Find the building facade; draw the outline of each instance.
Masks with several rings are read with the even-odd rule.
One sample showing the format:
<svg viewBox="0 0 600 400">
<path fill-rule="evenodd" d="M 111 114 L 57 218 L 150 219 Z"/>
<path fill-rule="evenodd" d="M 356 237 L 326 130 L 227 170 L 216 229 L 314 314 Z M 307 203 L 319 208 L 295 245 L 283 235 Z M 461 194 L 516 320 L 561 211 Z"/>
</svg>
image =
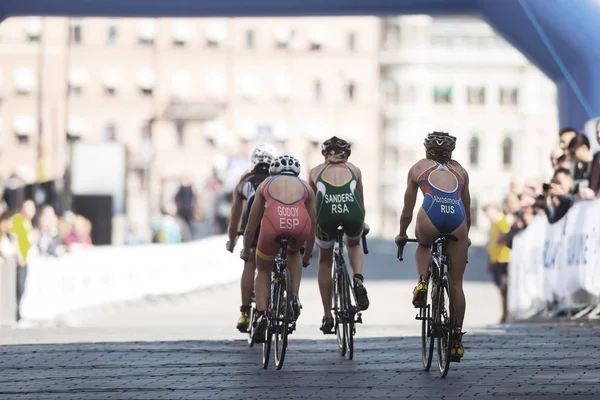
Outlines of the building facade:
<svg viewBox="0 0 600 400">
<path fill-rule="evenodd" d="M 423 155 L 422 140 L 430 130 L 446 130 L 459 137 L 455 157 L 470 171 L 474 214 L 474 240 L 479 228 L 487 228 L 479 207 L 487 202 L 501 203 L 512 175 L 547 179 L 549 171 L 548 155 L 555 142 L 549 139 L 558 129 L 555 85 L 480 19 L 419 16 L 405 16 L 382 19 L 372 17 L 172 19 L 52 18 L 11 18 L 0 24 L 0 172 L 4 179 L 13 171 L 30 180 L 35 179 L 38 151 L 42 152 L 45 168 L 41 172 L 50 178 L 62 176 L 68 162 L 69 144 L 76 140 L 96 141 L 117 140 L 129 149 L 128 209 L 138 213 L 129 217 L 144 224 L 149 198 L 157 211 L 161 180 L 175 182 L 183 175 L 202 183 L 216 173 L 230 190 L 245 166 L 245 158 L 255 143 L 266 139 L 277 144 L 279 151 L 294 154 L 303 163 L 303 178 L 310 167 L 321 161 L 320 142 L 335 134 L 354 142 L 352 160 L 363 169 L 367 219 L 374 233 L 389 237 L 396 235 L 408 168 Z"/>
<path fill-rule="evenodd" d="M 457 137 L 457 146 L 454 156 L 470 173 L 473 219 L 473 240 L 480 243 L 486 238 L 487 222 L 480 207 L 487 203 L 501 204 L 513 176 L 548 180 L 551 171 L 549 159 L 550 151 L 557 143 L 558 119 L 555 85 L 519 52 L 503 40 L 484 22 L 476 18 L 454 17 L 405 16 L 385 19 L 382 26 L 383 38 L 381 59 L 382 91 L 382 176 L 381 187 L 382 233 L 388 237 L 397 233 L 407 172 L 413 163 L 424 156 L 423 139 L 428 132 L 435 130 L 447 131 Z"/>
<path fill-rule="evenodd" d="M 302 161 L 304 178 L 310 166 L 320 161 L 320 142 L 335 134 L 361 144 L 354 147 L 353 158 L 359 165 L 373 163 L 379 150 L 379 19 L 372 17 L 317 18 L 131 19 L 85 18 L 10 18 L 0 25 L 1 82 L 0 129 L 0 169 L 3 175 L 20 168 L 35 180 L 38 137 L 38 115 L 41 115 L 42 142 L 47 174 L 52 177 L 61 176 L 68 158 L 68 142 L 79 139 L 89 141 L 118 140 L 129 148 L 129 198 L 135 203 L 131 210 L 143 209 L 144 186 L 149 184 L 156 200 L 159 180 L 187 176 L 202 183 L 216 171 L 228 186 L 240 176 L 228 172 L 228 158 L 241 155 L 247 156 L 253 144 L 262 140 L 276 142 L 280 152 L 291 152 Z M 377 193 L 377 170 L 366 171 L 366 191 Z M 376 196 L 367 196 L 367 212 L 376 216 L 379 204 Z"/>
</svg>

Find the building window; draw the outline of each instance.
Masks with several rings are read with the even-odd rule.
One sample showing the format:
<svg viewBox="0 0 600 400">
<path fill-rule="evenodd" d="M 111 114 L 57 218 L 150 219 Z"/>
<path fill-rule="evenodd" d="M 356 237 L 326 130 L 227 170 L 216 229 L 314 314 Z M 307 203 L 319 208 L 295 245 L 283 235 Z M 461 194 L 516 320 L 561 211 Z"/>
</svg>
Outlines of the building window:
<svg viewBox="0 0 600 400">
<path fill-rule="evenodd" d="M 499 100 L 501 105 L 517 105 L 519 101 L 519 92 L 518 88 L 500 88 L 500 98 Z"/>
<path fill-rule="evenodd" d="M 106 96 L 113 97 L 116 95 L 116 89 L 115 87 L 111 87 L 105 86 L 104 89 L 104 93 Z"/>
<path fill-rule="evenodd" d="M 246 32 L 245 36 L 246 46 L 247 49 L 253 49 L 255 44 L 254 42 L 255 40 L 255 34 L 253 30 L 251 29 L 247 29 Z"/>
<path fill-rule="evenodd" d="M 506 137 L 503 142 L 502 147 L 502 152 L 503 166 L 507 168 L 511 167 L 513 162 L 513 141 L 511 137 Z"/>
<path fill-rule="evenodd" d="M 347 96 L 349 101 L 354 101 L 356 96 L 356 86 L 354 82 L 349 82 L 348 84 L 347 82 L 346 88 Z"/>
<path fill-rule="evenodd" d="M 104 126 L 102 134 L 103 139 L 107 141 L 112 141 L 116 140 L 116 126 L 114 122 L 109 122 Z"/>
<path fill-rule="evenodd" d="M 182 120 L 176 120 L 175 122 L 175 126 L 177 138 L 177 143 L 180 148 L 183 148 L 185 145 L 185 122 Z"/>
<path fill-rule="evenodd" d="M 390 80 L 384 83 L 384 93 L 385 99 L 388 104 L 395 104 L 399 103 L 400 97 L 400 91 L 399 86 L 395 81 L 391 80 Z"/>
<path fill-rule="evenodd" d="M 451 104 L 452 102 L 452 87 L 444 86 L 436 86 L 434 89 L 434 103 L 439 104 Z"/>
<path fill-rule="evenodd" d="M 314 81 L 313 87 L 314 95 L 314 99 L 317 101 L 322 100 L 322 85 L 321 81 L 317 79 L 317 80 Z"/>
<path fill-rule="evenodd" d="M 475 136 L 473 137 L 472 137 L 469 143 L 469 161 L 470 165 L 474 167 L 478 166 L 479 160 L 479 154 L 480 146 L 479 139 Z"/>
<path fill-rule="evenodd" d="M 416 87 L 413 85 L 409 85 L 401 88 L 400 90 L 401 102 L 404 104 L 414 104 L 416 101 Z"/>
<path fill-rule="evenodd" d="M 140 37 L 139 40 L 139 44 L 143 46 L 153 46 L 155 42 L 153 38 L 144 37 Z"/>
<path fill-rule="evenodd" d="M 73 43 L 78 44 L 82 42 L 82 26 L 78 23 L 76 23 L 71 25 L 70 36 L 70 42 Z"/>
<path fill-rule="evenodd" d="M 390 20 L 386 20 L 384 24 L 384 38 L 385 45 L 384 43 L 385 48 L 396 48 L 400 42 L 401 38 L 401 29 L 399 25 L 396 21 Z"/>
<path fill-rule="evenodd" d="M 353 51 L 357 50 L 356 49 L 357 41 L 357 37 L 356 32 L 353 31 L 348 33 L 347 40 L 348 50 Z"/>
<path fill-rule="evenodd" d="M 153 88 L 151 87 L 141 87 L 140 90 L 141 94 L 148 97 L 153 95 Z"/>
<path fill-rule="evenodd" d="M 473 105 L 481 105 L 485 104 L 485 88 L 483 87 L 468 87 L 467 90 L 467 103 Z"/>
<path fill-rule="evenodd" d="M 320 51 L 322 47 L 321 43 L 312 42 L 310 46 L 310 50 L 313 51 Z"/>
<path fill-rule="evenodd" d="M 433 47 L 444 48 L 448 48 L 452 47 L 454 42 L 454 38 L 446 35 L 434 34 L 433 34 L 430 39 L 431 44 Z"/>
<path fill-rule="evenodd" d="M 17 134 L 17 141 L 19 145 L 24 146 L 29 144 L 29 140 L 30 136 L 28 135 Z"/>
<path fill-rule="evenodd" d="M 27 37 L 28 42 L 31 43 L 39 43 L 41 40 L 41 35 L 36 35 L 28 34 Z"/>
<path fill-rule="evenodd" d="M 68 83 L 68 91 L 69 95 L 79 96 L 82 95 L 82 86 L 80 85 L 75 85 L 70 83 L 69 85 Z"/>
<path fill-rule="evenodd" d="M 118 37 L 117 27 L 114 25 L 110 25 L 108 29 L 107 40 L 107 44 L 110 45 L 116 45 L 117 43 L 117 35 Z"/>
</svg>

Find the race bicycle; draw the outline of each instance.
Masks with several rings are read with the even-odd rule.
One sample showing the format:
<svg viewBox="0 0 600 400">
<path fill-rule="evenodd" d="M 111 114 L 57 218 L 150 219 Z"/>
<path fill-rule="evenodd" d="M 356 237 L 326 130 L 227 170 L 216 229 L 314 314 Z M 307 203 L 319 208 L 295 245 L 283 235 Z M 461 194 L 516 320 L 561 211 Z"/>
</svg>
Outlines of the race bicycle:
<svg viewBox="0 0 600 400">
<path fill-rule="evenodd" d="M 429 371 L 432 363 L 434 344 L 437 338 L 437 362 L 440 375 L 445 378 L 449 369 L 450 362 L 460 362 L 460 357 L 453 357 L 451 353 L 453 348 L 460 338 L 461 333 L 457 323 L 456 314 L 449 270 L 449 260 L 447 252 L 447 243 L 459 240 L 453 235 L 440 235 L 434 239 L 431 249 L 432 259 L 425 280 L 428 284 L 428 290 L 425 303 L 419 309 L 416 319 L 421 321 L 422 362 L 425 371 Z M 398 259 L 403 262 L 403 254 L 404 246 L 398 246 Z M 416 243 L 417 239 L 409 239 L 406 241 Z"/>
<path fill-rule="evenodd" d="M 343 235 L 343 228 L 338 226 L 336 237 L 334 251 L 334 264 L 332 269 L 333 277 L 333 293 L 335 328 L 340 356 L 347 355 L 349 360 L 353 360 L 354 350 L 354 343 L 353 339 L 356 332 L 355 323 L 362 323 L 362 317 L 356 305 L 356 300 L 352 286 L 352 281 L 349 275 L 343 253 L 344 246 Z M 366 239 L 366 231 L 362 236 L 362 244 L 364 253 L 368 255 L 368 249 Z"/>
<path fill-rule="evenodd" d="M 296 239 L 290 236 L 282 235 L 277 238 L 280 248 L 276 256 L 272 275 L 271 288 L 267 313 L 267 330 L 262 350 L 262 361 L 264 370 L 268 367 L 272 342 L 274 341 L 275 352 L 274 357 L 277 370 L 280 370 L 283 366 L 287 347 L 288 335 L 295 330 L 296 326 L 295 318 L 291 303 L 291 296 L 288 291 L 289 273 L 286 267 L 287 257 L 287 248 L 289 244 L 296 242 Z"/>
</svg>

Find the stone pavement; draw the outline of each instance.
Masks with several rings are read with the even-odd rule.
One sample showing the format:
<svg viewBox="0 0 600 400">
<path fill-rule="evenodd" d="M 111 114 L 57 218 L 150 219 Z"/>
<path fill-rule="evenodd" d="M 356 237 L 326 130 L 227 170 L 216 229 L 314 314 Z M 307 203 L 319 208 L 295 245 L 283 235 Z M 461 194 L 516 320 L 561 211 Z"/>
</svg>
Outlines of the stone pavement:
<svg viewBox="0 0 600 400">
<path fill-rule="evenodd" d="M 248 348 L 245 341 L 170 341 L 103 343 L 9 345 L 0 346 L 0 399 L 227 399 L 282 398 L 305 399 L 360 398 L 461 399 L 490 397 L 504 399 L 598 398 L 600 394 L 600 325 L 553 325 L 532 324 L 487 328 L 465 336 L 466 357 L 461 364 L 452 364 L 448 377 L 442 380 L 435 369 L 428 373 L 421 370 L 419 337 L 360 338 L 356 338 L 354 362 L 338 356 L 334 339 L 310 340 L 291 337 L 283 371 L 277 371 L 272 365 L 266 370 L 261 369 L 261 347 Z"/>
</svg>

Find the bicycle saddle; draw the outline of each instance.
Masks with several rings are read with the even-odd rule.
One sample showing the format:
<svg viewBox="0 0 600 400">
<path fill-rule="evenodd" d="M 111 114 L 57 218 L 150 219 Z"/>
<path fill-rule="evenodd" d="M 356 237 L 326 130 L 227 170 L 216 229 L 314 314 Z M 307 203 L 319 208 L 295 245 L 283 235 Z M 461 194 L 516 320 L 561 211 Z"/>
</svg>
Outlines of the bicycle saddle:
<svg viewBox="0 0 600 400">
<path fill-rule="evenodd" d="M 434 240 L 434 244 L 453 242 L 457 242 L 459 240 L 454 235 L 450 234 L 444 234 L 446 235 L 441 235 L 435 238 Z"/>
<path fill-rule="evenodd" d="M 277 237 L 276 240 L 281 246 L 285 246 L 291 243 L 295 243 L 296 241 L 296 239 L 290 236 L 286 235 L 281 235 Z"/>
</svg>

